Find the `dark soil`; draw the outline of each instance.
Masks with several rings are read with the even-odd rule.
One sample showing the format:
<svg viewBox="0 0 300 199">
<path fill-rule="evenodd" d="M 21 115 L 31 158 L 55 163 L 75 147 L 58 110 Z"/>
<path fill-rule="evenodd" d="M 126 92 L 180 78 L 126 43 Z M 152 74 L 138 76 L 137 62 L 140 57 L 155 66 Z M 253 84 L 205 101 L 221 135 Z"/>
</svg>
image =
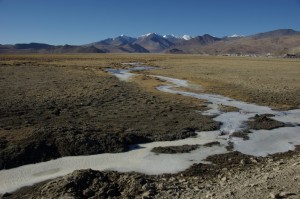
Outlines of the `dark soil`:
<svg viewBox="0 0 300 199">
<path fill-rule="evenodd" d="M 212 142 L 210 142 L 203 145 L 187 145 L 177 146 L 159 147 L 154 147 L 151 151 L 158 154 L 160 153 L 169 154 L 186 153 L 188 153 L 199 148 L 201 146 L 207 147 L 211 147 L 216 145 L 220 145 L 220 142 L 216 141 Z"/>
<path fill-rule="evenodd" d="M 0 162 L 0 169 L 6 169 L 32 163 L 44 161 L 64 156 L 95 154 L 107 152 L 120 152 L 128 150 L 131 144 L 155 141 L 180 139 L 195 135 L 195 130 L 206 131 L 219 129 L 219 124 L 208 117 L 198 114 L 192 108 L 188 108 L 176 101 L 157 96 L 144 92 L 133 83 L 122 82 L 115 78 L 99 71 L 91 70 L 80 67 L 62 67 L 21 65 L 19 66 L 0 66 Z"/>
<path fill-rule="evenodd" d="M 203 145 L 203 146 L 207 147 L 211 147 L 216 145 L 220 145 L 220 142 L 216 141 L 212 141 L 214 142 L 210 142 Z"/>
<path fill-rule="evenodd" d="M 282 122 L 280 122 L 270 118 L 271 117 L 274 115 L 266 114 L 268 115 L 255 115 L 255 117 L 249 119 L 251 119 L 251 120 L 247 122 L 247 126 L 248 125 L 250 129 L 259 130 L 263 129 L 268 130 L 274 129 L 276 128 L 283 127 L 286 125 Z"/>
<path fill-rule="evenodd" d="M 232 137 L 236 137 L 243 138 L 243 140 L 249 140 L 249 138 L 248 134 L 252 132 L 248 130 L 243 130 L 241 131 L 235 132 L 231 134 Z"/>
<path fill-rule="evenodd" d="M 200 146 L 198 145 L 184 145 L 180 146 L 176 146 L 160 147 L 156 147 L 151 150 L 151 152 L 158 153 L 158 154 L 160 153 L 169 154 L 184 153 L 188 153 L 192 151 L 197 149 Z"/>
</svg>

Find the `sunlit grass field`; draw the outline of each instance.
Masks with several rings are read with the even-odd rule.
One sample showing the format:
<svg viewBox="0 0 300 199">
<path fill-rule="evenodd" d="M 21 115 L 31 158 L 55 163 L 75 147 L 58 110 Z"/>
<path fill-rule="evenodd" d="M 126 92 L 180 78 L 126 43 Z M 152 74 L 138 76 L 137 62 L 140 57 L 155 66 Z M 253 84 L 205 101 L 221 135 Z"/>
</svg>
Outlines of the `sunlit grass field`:
<svg viewBox="0 0 300 199">
<path fill-rule="evenodd" d="M 37 54 L 33 55 L 0 55 L 0 66 L 4 67 L 8 67 L 12 65 L 24 65 L 70 67 L 81 67 L 84 69 L 92 69 L 102 74 L 103 68 L 118 67 L 127 67 L 120 64 L 126 62 L 140 62 L 146 65 L 157 66 L 162 67 L 158 70 L 154 70 L 146 73 L 161 75 L 188 80 L 192 83 L 201 85 L 204 89 L 204 92 L 220 94 L 253 103 L 264 105 L 269 105 L 275 108 L 300 108 L 300 59 L 294 59 L 264 58 L 240 57 L 223 57 L 192 55 L 147 54 L 65 54 L 61 55 L 55 54 Z M 147 81 L 141 78 L 137 78 L 133 81 L 137 81 L 142 85 L 157 85 L 154 81 Z"/>
</svg>

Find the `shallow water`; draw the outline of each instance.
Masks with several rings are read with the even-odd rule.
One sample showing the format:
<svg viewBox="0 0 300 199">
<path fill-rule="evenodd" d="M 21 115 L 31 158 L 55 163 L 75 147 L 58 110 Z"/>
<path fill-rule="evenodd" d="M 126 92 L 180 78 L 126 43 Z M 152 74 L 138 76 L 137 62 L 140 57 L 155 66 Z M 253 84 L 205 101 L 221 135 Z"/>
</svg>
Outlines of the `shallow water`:
<svg viewBox="0 0 300 199">
<path fill-rule="evenodd" d="M 180 88 L 195 88 L 195 85 L 190 85 L 186 80 L 182 80 L 160 76 L 153 76 L 166 82 L 166 85 L 156 88 L 161 91 L 208 101 L 207 102 L 209 110 L 199 113 L 214 116 L 214 120 L 222 122 L 221 129 L 217 131 L 203 132 L 198 132 L 196 137 L 181 140 L 164 142 L 156 142 L 134 146 L 135 149 L 127 152 L 110 154 L 110 153 L 96 155 L 84 156 L 65 157 L 50 161 L 35 164 L 27 165 L 12 169 L 0 171 L 0 193 L 11 192 L 21 187 L 68 174 L 75 170 L 91 168 L 97 170 L 113 170 L 121 172 L 126 172 L 133 171 L 150 174 L 175 173 L 189 168 L 192 164 L 201 162 L 210 155 L 227 153 L 226 147 L 230 141 L 233 143 L 234 149 L 242 153 L 257 156 L 264 156 L 279 152 L 283 152 L 294 149 L 295 145 L 300 144 L 300 110 L 280 111 L 275 111 L 268 107 L 243 102 L 219 95 L 181 91 Z M 249 134 L 249 140 L 229 136 L 232 133 L 246 128 L 244 122 L 256 114 L 273 114 L 275 119 L 295 126 L 292 127 L 286 127 L 270 130 L 250 130 L 254 133 Z M 197 149 L 189 153 L 179 154 L 156 154 L 151 152 L 152 148 L 160 146 L 178 146 L 186 144 L 193 145 L 197 144 L 201 145 L 215 141 L 219 141 L 221 145 L 210 147 L 201 146 Z M 108 69 L 107 72 L 111 73 L 118 77 L 120 80 L 127 81 L 136 74 L 131 73 L 131 71 L 150 69 L 135 62 L 133 69 Z M 239 112 L 223 112 L 219 109 L 219 105 L 223 105 L 232 106 L 238 108 Z"/>
<path fill-rule="evenodd" d="M 164 85 L 156 88 L 161 91 L 195 98 L 209 101 L 208 106 L 209 110 L 202 112 L 198 111 L 205 115 L 210 115 L 215 117 L 214 120 L 222 123 L 220 130 L 220 133 L 227 135 L 227 140 L 233 144 L 235 150 L 245 154 L 257 156 L 265 156 L 280 152 L 285 152 L 289 150 L 293 150 L 295 146 L 300 144 L 300 109 L 285 111 L 279 111 L 273 110 L 269 107 L 252 104 L 232 99 L 224 96 L 204 93 L 197 93 L 182 91 L 173 88 L 179 88 L 183 85 L 187 86 L 187 82 L 184 83 L 180 80 L 172 79 L 169 85 Z M 229 136 L 233 133 L 247 128 L 245 122 L 249 120 L 249 118 L 253 117 L 257 114 L 259 115 L 264 114 L 270 114 L 274 115 L 273 119 L 283 122 L 292 126 L 293 127 L 286 127 L 270 130 L 250 130 L 254 133 L 249 134 L 249 140 L 245 140 L 238 138 Z M 237 112 L 221 112 L 218 105 L 223 105 L 235 107 L 240 110 Z M 160 79 L 160 76 L 156 77 Z"/>
<path fill-rule="evenodd" d="M 106 72 L 113 74 L 122 81 L 127 81 L 131 78 L 137 74 L 135 74 L 130 71 L 140 71 L 151 70 L 156 69 L 156 67 L 146 66 L 139 65 L 139 63 L 123 63 L 123 65 L 130 65 L 134 66 L 134 67 L 126 69 L 111 69 L 113 68 L 106 69 Z"/>
</svg>

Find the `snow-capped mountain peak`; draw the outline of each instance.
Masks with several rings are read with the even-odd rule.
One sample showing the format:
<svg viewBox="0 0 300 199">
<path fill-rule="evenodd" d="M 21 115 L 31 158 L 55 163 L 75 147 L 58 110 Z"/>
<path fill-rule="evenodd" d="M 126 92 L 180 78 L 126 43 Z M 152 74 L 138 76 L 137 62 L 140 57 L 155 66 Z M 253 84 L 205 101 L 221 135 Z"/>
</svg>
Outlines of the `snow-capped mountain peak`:
<svg viewBox="0 0 300 199">
<path fill-rule="evenodd" d="M 184 35 L 181 37 L 185 40 L 189 40 L 193 38 L 189 35 Z"/>
<path fill-rule="evenodd" d="M 163 37 L 165 39 L 169 39 L 173 40 L 176 39 L 180 39 L 189 40 L 193 38 L 194 37 L 192 37 L 189 35 L 177 36 L 173 34 L 159 35 L 161 34 L 153 33 L 148 33 L 143 35 L 142 34 L 141 38 L 145 37 L 154 36 L 154 35 L 159 37 Z"/>
<path fill-rule="evenodd" d="M 142 37 L 148 37 L 152 35 L 160 36 L 162 36 L 156 33 L 148 33 L 141 36 Z"/>
<path fill-rule="evenodd" d="M 141 36 L 143 37 L 147 37 L 151 35 L 152 34 L 156 34 L 154 33 L 148 33 Z"/>
<path fill-rule="evenodd" d="M 192 39 L 192 37 L 188 35 L 183 35 L 182 37 L 174 35 L 175 34 L 170 34 L 162 36 L 166 39 L 181 39 L 188 40 Z"/>
<path fill-rule="evenodd" d="M 169 34 L 167 35 L 163 35 L 163 37 L 167 39 L 170 38 L 176 38 L 178 37 L 173 34 Z"/>
<path fill-rule="evenodd" d="M 124 39 L 129 38 L 131 38 L 123 34 L 121 34 L 121 35 L 114 38 L 114 39 L 123 38 Z"/>
<path fill-rule="evenodd" d="M 233 38 L 246 37 L 243 35 L 234 34 L 230 36 L 227 37 Z"/>
</svg>

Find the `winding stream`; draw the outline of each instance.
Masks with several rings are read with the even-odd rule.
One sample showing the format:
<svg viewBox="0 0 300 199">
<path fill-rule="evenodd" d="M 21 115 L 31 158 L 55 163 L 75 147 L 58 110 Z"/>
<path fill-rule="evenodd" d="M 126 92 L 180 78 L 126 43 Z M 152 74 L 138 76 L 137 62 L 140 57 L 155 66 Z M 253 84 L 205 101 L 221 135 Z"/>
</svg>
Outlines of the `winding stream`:
<svg viewBox="0 0 300 199">
<path fill-rule="evenodd" d="M 277 111 L 265 106 L 260 106 L 239 101 L 219 95 L 200 93 L 202 94 L 179 90 L 183 87 L 189 88 L 193 86 L 186 81 L 162 76 L 153 76 L 165 82 L 165 85 L 156 88 L 161 91 L 195 98 L 207 101 L 209 110 L 200 113 L 202 114 L 214 116 L 214 120 L 222 122 L 221 130 L 206 132 L 198 132 L 196 137 L 181 140 L 164 142 L 154 142 L 145 144 L 141 144 L 127 152 L 121 153 L 108 153 L 96 155 L 64 157 L 46 162 L 38 163 L 0 171 L 0 193 L 11 192 L 21 187 L 31 185 L 39 182 L 68 174 L 78 169 L 113 170 L 121 172 L 135 171 L 147 174 L 152 174 L 175 173 L 186 169 L 195 163 L 205 163 L 204 159 L 209 156 L 217 154 L 227 153 L 226 146 L 231 142 L 235 150 L 239 151 L 242 153 L 257 156 L 265 156 L 279 152 L 283 152 L 294 149 L 296 145 L 300 145 L 300 109 L 287 111 Z M 230 136 L 234 132 L 245 129 L 244 122 L 257 114 L 273 114 L 275 120 L 281 121 L 289 124 L 290 127 L 284 127 L 271 130 L 250 130 L 254 133 L 249 134 L 249 140 Z M 160 146 L 179 146 L 185 144 L 193 145 L 197 144 L 201 147 L 189 153 L 179 154 L 155 154 L 151 152 L 152 148 Z M 135 75 L 132 71 L 149 69 L 151 68 L 140 66 L 136 63 L 134 69 L 108 69 L 107 71 L 118 77 L 121 80 L 126 81 Z M 238 108 L 239 112 L 222 112 L 219 107 L 221 105 L 231 106 Z M 209 147 L 200 146 L 212 141 L 217 141 L 221 144 Z"/>
</svg>

